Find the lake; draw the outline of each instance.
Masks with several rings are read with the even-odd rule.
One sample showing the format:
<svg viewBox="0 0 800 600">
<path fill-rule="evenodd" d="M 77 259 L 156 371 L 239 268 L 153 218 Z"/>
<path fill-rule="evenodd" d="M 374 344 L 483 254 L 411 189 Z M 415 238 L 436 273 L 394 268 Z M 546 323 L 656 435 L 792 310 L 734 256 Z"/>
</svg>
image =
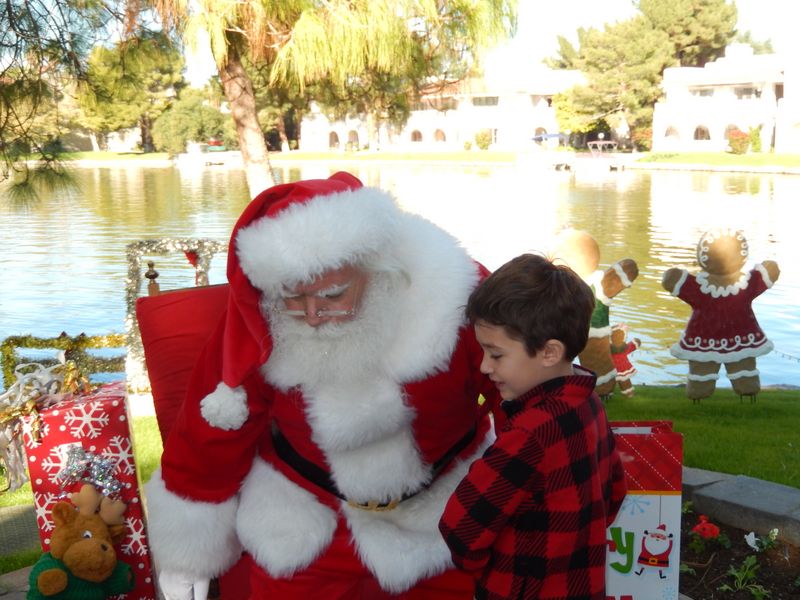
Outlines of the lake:
<svg viewBox="0 0 800 600">
<path fill-rule="evenodd" d="M 800 385 L 800 275 L 800 233 L 795 222 L 800 199 L 800 176 L 628 170 L 616 172 L 583 167 L 569 173 L 551 170 L 523 160 L 513 165 L 465 166 L 451 164 L 336 164 L 318 162 L 275 167 L 276 178 L 281 182 L 327 176 L 339 169 L 350 170 L 368 185 L 379 186 L 393 193 L 406 209 L 421 214 L 457 236 L 474 257 L 492 270 L 523 251 L 549 251 L 555 232 L 567 225 L 589 231 L 600 243 L 602 267 L 627 257 L 637 261 L 641 274 L 631 287 L 617 296 L 611 308 L 611 321 L 628 324 L 631 336 L 642 339 L 642 347 L 630 356 L 638 371 L 634 384 L 683 384 L 688 365 L 671 357 L 667 349 L 677 340 L 689 316 L 689 307 L 663 290 L 660 283 L 663 272 L 672 266 L 695 267 L 695 247 L 703 231 L 718 226 L 742 229 L 749 241 L 751 261 L 776 260 L 782 270 L 778 282 L 753 303 L 757 318 L 776 350 L 757 360 L 763 385 Z M 204 237 L 227 242 L 233 224 L 248 201 L 243 172 L 212 167 L 189 172 L 176 169 L 127 166 L 123 168 L 74 168 L 76 189 L 43 195 L 38 201 L 23 203 L 0 201 L 0 268 L 4 282 L 0 298 L 0 337 L 27 334 L 51 338 L 62 332 L 93 335 L 125 331 L 126 244 L 145 239 Z M 164 289 L 193 285 L 194 271 L 182 255 L 154 256 Z M 210 283 L 224 282 L 224 255 L 212 260 Z M 730 386 L 723 374 L 718 385 Z"/>
</svg>

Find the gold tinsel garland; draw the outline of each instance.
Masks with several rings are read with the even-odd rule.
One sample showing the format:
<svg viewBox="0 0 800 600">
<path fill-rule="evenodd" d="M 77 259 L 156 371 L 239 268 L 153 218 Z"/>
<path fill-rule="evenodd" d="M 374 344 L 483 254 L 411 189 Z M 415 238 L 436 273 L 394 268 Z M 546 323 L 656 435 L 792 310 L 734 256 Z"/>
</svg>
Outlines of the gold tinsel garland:
<svg viewBox="0 0 800 600">
<path fill-rule="evenodd" d="M 126 370 L 129 389 L 135 392 L 144 391 L 149 389 L 139 328 L 135 311 L 136 301 L 139 296 L 143 278 L 142 266 L 143 256 L 148 255 L 181 252 L 185 254 L 192 254 L 196 257 L 195 270 L 196 285 L 208 285 L 208 274 L 211 260 L 217 253 L 227 253 L 228 243 L 204 238 L 168 238 L 166 239 L 142 240 L 127 245 L 128 275 L 126 281 L 126 314 L 125 321 L 127 340 Z"/>
</svg>

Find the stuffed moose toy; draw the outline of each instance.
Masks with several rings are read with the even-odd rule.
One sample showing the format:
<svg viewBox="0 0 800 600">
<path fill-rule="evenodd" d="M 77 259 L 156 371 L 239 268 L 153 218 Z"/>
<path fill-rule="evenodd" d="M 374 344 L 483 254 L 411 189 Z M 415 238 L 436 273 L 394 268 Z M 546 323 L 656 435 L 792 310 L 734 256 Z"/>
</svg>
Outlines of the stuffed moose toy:
<svg viewBox="0 0 800 600">
<path fill-rule="evenodd" d="M 51 536 L 50 551 L 42 555 L 30 573 L 27 600 L 100 600 L 110 596 L 126 593 L 133 589 L 133 573 L 129 565 L 117 560 L 114 544 L 122 540 L 125 534 L 124 517 L 126 506 L 121 500 L 112 500 L 100 494 L 93 485 L 84 484 L 79 492 L 69 496 L 73 504 L 63 501 L 56 503 L 51 511 L 55 525 Z"/>
</svg>

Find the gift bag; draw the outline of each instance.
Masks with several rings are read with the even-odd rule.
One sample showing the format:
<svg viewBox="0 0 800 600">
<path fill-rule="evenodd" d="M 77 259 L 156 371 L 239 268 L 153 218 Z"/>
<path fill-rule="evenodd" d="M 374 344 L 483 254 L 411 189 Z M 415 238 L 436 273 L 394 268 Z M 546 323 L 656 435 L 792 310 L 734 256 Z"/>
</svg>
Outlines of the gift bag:
<svg viewBox="0 0 800 600">
<path fill-rule="evenodd" d="M 624 467 L 628 491 L 615 521 L 608 529 L 608 544 L 606 562 L 606 595 L 608 600 L 678 600 L 679 594 L 680 538 L 681 534 L 682 435 L 673 431 L 671 423 L 664 421 L 612 422 L 611 425 Z"/>
<path fill-rule="evenodd" d="M 67 395 L 65 399 L 39 411 L 37 415 L 25 416 L 23 437 L 34 498 L 37 520 L 43 551 L 49 551 L 51 533 L 54 526 L 51 515 L 53 505 L 63 498 L 64 492 L 78 492 L 82 483 L 77 482 L 64 488 L 64 479 L 76 457 L 89 457 L 97 479 L 94 483 L 101 493 L 118 496 L 127 506 L 124 514 L 127 535 L 116 548 L 118 559 L 128 564 L 135 575 L 135 589 L 124 596 L 126 600 L 155 600 L 156 596 L 138 478 L 134 459 L 126 400 L 127 394 L 125 382 L 104 385 L 87 394 Z"/>
</svg>

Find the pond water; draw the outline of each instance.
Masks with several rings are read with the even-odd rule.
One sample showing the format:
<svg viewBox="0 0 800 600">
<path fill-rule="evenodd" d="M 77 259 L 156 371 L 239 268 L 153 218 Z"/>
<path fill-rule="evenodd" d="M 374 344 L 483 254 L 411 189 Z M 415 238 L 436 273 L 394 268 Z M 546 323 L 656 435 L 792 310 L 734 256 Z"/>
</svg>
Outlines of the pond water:
<svg viewBox="0 0 800 600">
<path fill-rule="evenodd" d="M 408 210 L 422 214 L 457 236 L 476 259 L 493 269 L 523 251 L 548 251 L 554 234 L 566 224 L 592 232 L 601 247 L 601 267 L 626 257 L 636 260 L 641 272 L 634 285 L 617 296 L 611 308 L 611 321 L 627 323 L 630 337 L 640 337 L 643 346 L 630 357 L 638 371 L 634 384 L 683 384 L 688 366 L 670 356 L 668 349 L 678 338 L 690 314 L 689 307 L 663 290 L 659 282 L 664 271 L 672 266 L 694 267 L 696 244 L 704 230 L 718 225 L 742 229 L 749 241 L 752 261 L 777 260 L 782 272 L 776 284 L 753 303 L 761 326 L 775 345 L 775 351 L 757 360 L 763 385 L 800 385 L 800 265 L 800 232 L 795 221 L 800 200 L 800 176 L 682 172 L 609 171 L 587 168 L 562 173 L 523 162 L 498 167 L 395 163 L 379 165 L 308 163 L 274 169 L 278 181 L 327 176 L 339 169 L 350 170 L 367 184 L 390 190 Z M 28 334 L 50 338 L 62 332 L 93 335 L 125 331 L 126 244 L 144 239 L 204 237 L 227 241 L 232 226 L 249 198 L 242 171 L 213 168 L 187 173 L 174 168 L 75 168 L 76 189 L 43 195 L 38 201 L 20 204 L 6 199 L 0 201 L 0 269 L 4 282 L 0 296 L 0 337 Z M 193 285 L 193 271 L 183 256 L 154 256 L 164 289 Z M 212 260 L 210 283 L 224 282 L 224 256 Z M 724 375 L 718 385 L 730 386 Z"/>
</svg>

